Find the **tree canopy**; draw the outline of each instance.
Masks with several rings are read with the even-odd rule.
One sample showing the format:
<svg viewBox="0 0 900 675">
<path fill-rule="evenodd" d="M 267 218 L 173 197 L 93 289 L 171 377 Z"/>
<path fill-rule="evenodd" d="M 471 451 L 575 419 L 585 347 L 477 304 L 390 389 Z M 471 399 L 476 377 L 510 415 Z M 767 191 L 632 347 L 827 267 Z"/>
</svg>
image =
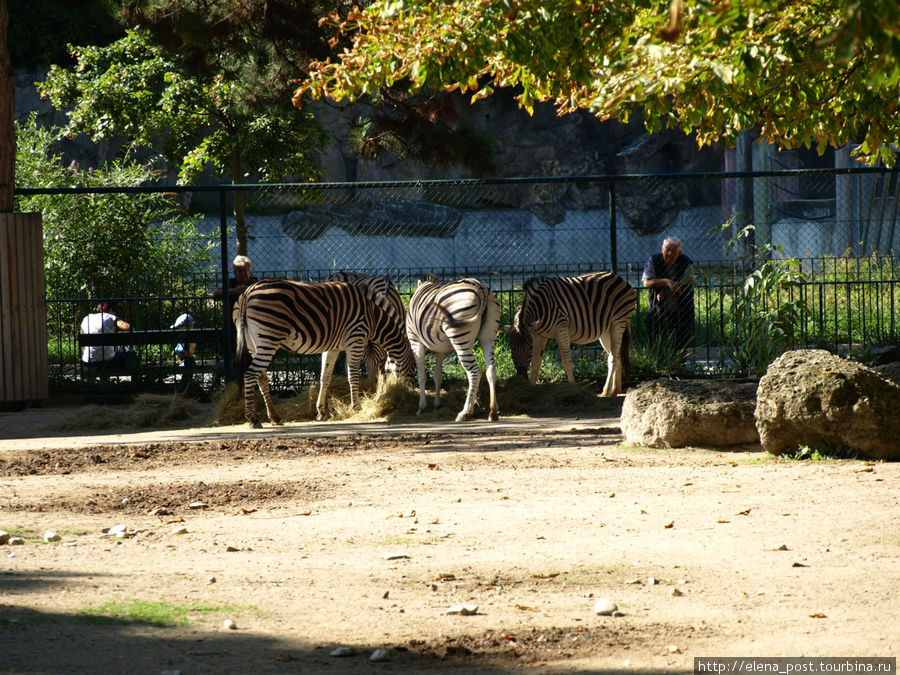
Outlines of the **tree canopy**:
<svg viewBox="0 0 900 675">
<path fill-rule="evenodd" d="M 291 80 L 312 54 L 327 54 L 327 41 L 286 39 L 318 30 L 316 17 L 300 10 L 308 4 L 301 0 L 284 0 L 278 3 L 259 0 L 136 0 L 127 4 L 122 19 L 133 27 L 119 40 L 107 46 L 69 47 L 77 66 L 69 70 L 54 65 L 38 89 L 58 106 L 70 106 L 68 133 L 87 133 L 96 141 L 124 135 L 133 146 L 160 147 L 166 159 L 179 170 L 179 183 L 191 184 L 206 170 L 218 177 L 230 176 L 233 183 L 317 177 L 319 170 L 311 153 L 325 143 L 325 136 L 310 113 L 290 106 Z M 235 193 L 235 218 L 239 253 L 247 253 L 247 236 L 242 192 Z M 285 10 L 273 16 L 270 10 L 277 6 Z"/>
<path fill-rule="evenodd" d="M 720 139 L 732 144 L 741 130 L 751 129 L 785 148 L 815 145 L 820 152 L 856 140 L 859 154 L 893 165 L 894 154 L 889 145 L 900 141 L 900 96 L 900 7 L 895 0 L 636 0 L 453 0 L 437 3 L 426 0 L 377 0 L 365 9 L 329 19 L 351 44 L 337 58 L 315 61 L 294 96 L 295 105 L 302 106 L 303 95 L 352 100 L 398 84 L 411 90 L 457 90 L 471 94 L 472 101 L 492 94 L 499 87 L 515 89 L 519 104 L 530 112 L 537 101 L 554 102 L 560 114 L 586 108 L 602 118 L 626 120 L 639 107 L 649 131 L 668 125 L 695 133 L 701 145 Z"/>
</svg>

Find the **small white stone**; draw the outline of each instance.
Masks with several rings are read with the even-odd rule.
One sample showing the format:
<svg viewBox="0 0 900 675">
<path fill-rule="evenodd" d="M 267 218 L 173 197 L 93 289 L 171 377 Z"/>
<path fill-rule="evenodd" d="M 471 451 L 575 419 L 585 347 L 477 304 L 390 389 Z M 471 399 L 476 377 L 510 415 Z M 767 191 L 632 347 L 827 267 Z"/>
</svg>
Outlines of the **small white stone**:
<svg viewBox="0 0 900 675">
<path fill-rule="evenodd" d="M 236 622 L 231 619 L 227 619 L 223 621 L 223 628 L 227 629 L 228 630 L 236 630 L 237 626 Z"/>
<path fill-rule="evenodd" d="M 118 538 L 122 538 L 127 536 L 127 526 L 123 524 L 119 524 L 107 529 L 106 533 L 114 537 Z"/>
<path fill-rule="evenodd" d="M 189 508 L 192 509 L 202 509 L 207 507 L 209 505 L 206 503 L 201 501 L 197 501 L 189 504 Z"/>
<path fill-rule="evenodd" d="M 182 535 L 188 533 L 188 528 L 187 530 L 186 526 L 180 525 L 181 526 L 176 526 L 172 531 L 173 536 L 174 535 Z"/>
<path fill-rule="evenodd" d="M 351 656 L 355 654 L 355 648 L 348 646 L 339 646 L 332 651 L 329 655 L 333 657 L 346 657 Z"/>
<path fill-rule="evenodd" d="M 654 585 L 658 584 L 658 580 L 656 578 L 652 577 L 648 577 L 647 580 L 647 584 L 650 585 Z"/>
<path fill-rule="evenodd" d="M 479 606 L 470 604 L 458 604 L 460 605 L 455 605 L 446 610 L 446 615 L 460 615 L 465 616 L 477 614 Z"/>
<path fill-rule="evenodd" d="M 61 541 L 61 537 L 58 533 L 51 531 L 47 531 L 43 536 L 44 541 L 49 543 L 50 542 L 56 542 Z"/>
<path fill-rule="evenodd" d="M 618 610 L 617 604 L 608 599 L 602 598 L 596 601 L 594 607 L 594 614 L 601 616 L 606 616 L 611 615 Z"/>
<path fill-rule="evenodd" d="M 370 657 L 370 661 L 377 662 L 385 662 L 391 660 L 391 654 L 389 650 L 381 648 L 374 651 Z"/>
</svg>

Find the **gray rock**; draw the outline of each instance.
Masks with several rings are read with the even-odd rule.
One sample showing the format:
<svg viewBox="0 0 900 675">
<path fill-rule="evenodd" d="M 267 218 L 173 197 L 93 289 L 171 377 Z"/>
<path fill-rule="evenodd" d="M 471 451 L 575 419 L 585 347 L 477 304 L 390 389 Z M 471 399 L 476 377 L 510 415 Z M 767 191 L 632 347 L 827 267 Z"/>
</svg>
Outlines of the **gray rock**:
<svg viewBox="0 0 900 675">
<path fill-rule="evenodd" d="M 622 406 L 621 425 L 626 443 L 648 447 L 727 446 L 759 443 L 754 417 L 755 383 L 740 383 L 699 380 L 657 380 L 640 384 L 627 392 Z"/>
<path fill-rule="evenodd" d="M 756 420 L 763 449 L 777 455 L 805 446 L 815 449 L 852 449 L 861 456 L 877 459 L 900 459 L 900 417 L 897 413 L 900 402 L 900 386 L 867 367 L 823 350 L 795 350 L 784 354 L 771 364 L 760 382 L 757 397 Z"/>
</svg>

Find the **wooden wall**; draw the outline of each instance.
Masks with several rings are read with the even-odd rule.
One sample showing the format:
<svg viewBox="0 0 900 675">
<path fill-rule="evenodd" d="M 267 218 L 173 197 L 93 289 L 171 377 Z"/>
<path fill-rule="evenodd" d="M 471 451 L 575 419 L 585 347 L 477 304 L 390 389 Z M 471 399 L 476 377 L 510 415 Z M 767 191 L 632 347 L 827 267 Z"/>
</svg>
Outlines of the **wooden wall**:
<svg viewBox="0 0 900 675">
<path fill-rule="evenodd" d="M 48 397 L 48 365 L 45 290 L 42 238 L 42 222 L 40 213 L 0 213 L 0 402 L 33 401 Z"/>
</svg>

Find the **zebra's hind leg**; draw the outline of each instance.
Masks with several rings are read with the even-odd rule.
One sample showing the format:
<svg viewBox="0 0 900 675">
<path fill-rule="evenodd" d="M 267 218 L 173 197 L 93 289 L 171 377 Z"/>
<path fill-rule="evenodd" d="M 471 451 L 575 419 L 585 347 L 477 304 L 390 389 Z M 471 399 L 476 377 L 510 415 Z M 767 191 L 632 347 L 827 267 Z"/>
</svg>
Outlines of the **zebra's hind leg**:
<svg viewBox="0 0 900 675">
<path fill-rule="evenodd" d="M 464 408 L 456 417 L 457 422 L 470 419 L 474 413 L 474 404 L 481 378 L 482 372 L 471 349 L 471 348 L 466 351 L 458 352 L 458 357 L 461 364 L 466 371 L 468 380 L 468 389 L 467 396 Z"/>
<path fill-rule="evenodd" d="M 270 392 L 270 388 L 266 369 L 259 374 L 258 385 L 263 397 L 264 402 L 268 416 L 272 424 L 277 425 L 282 425 L 282 420 L 275 408 Z"/>
<path fill-rule="evenodd" d="M 624 327 L 612 326 L 609 331 L 602 334 L 600 338 L 601 343 L 608 353 L 607 363 L 608 367 L 608 375 L 601 396 L 617 396 L 622 390 L 623 369 L 622 365 L 621 352 Z"/>
</svg>

